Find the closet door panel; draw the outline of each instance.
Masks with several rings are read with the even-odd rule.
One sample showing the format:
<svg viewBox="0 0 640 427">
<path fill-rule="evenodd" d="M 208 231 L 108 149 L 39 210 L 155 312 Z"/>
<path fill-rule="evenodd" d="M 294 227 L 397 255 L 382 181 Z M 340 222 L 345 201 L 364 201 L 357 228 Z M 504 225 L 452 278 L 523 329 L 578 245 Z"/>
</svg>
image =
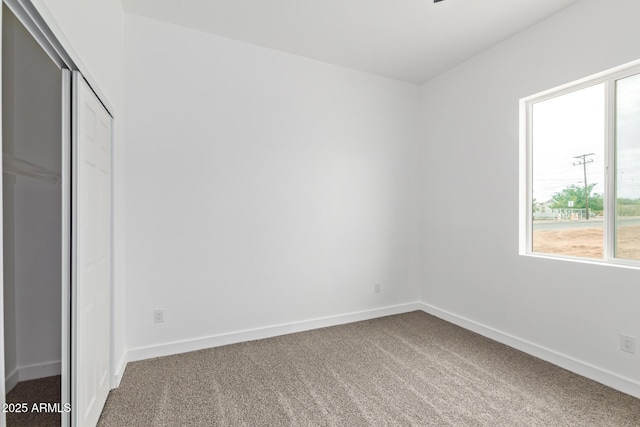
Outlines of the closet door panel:
<svg viewBox="0 0 640 427">
<path fill-rule="evenodd" d="M 72 356 L 74 411 L 76 418 L 75 425 L 92 426 L 96 424 L 109 392 L 111 263 L 111 149 L 112 119 L 80 74 L 74 72 L 73 78 L 76 100 L 75 117 L 77 125 L 73 147 L 73 189 L 74 199 L 73 207 L 74 217 L 72 234 L 75 245 L 72 270 L 74 275 L 72 296 L 73 352 Z"/>
</svg>

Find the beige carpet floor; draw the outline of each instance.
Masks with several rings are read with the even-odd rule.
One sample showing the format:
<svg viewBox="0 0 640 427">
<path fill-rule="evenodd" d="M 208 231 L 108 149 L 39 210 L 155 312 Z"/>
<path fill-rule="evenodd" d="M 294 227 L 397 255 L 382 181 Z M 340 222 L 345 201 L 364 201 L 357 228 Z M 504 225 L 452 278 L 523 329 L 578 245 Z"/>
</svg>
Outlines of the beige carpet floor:
<svg viewBox="0 0 640 427">
<path fill-rule="evenodd" d="M 414 312 L 378 319 L 132 363 L 128 365 L 120 387 L 111 392 L 99 423 L 103 426 L 385 426 L 640 426 L 640 400 L 597 383 L 421 312 Z"/>
<path fill-rule="evenodd" d="M 53 376 L 34 380 L 20 382 L 7 394 L 6 399 L 7 404 L 20 404 L 27 403 L 29 411 L 25 413 L 18 413 L 10 411 L 6 412 L 7 427 L 51 427 L 60 426 L 61 422 L 61 415 L 57 412 L 48 412 L 44 409 L 40 412 L 36 411 L 32 411 L 34 403 L 38 404 L 43 403 L 60 403 L 61 391 L 61 376 Z"/>
</svg>

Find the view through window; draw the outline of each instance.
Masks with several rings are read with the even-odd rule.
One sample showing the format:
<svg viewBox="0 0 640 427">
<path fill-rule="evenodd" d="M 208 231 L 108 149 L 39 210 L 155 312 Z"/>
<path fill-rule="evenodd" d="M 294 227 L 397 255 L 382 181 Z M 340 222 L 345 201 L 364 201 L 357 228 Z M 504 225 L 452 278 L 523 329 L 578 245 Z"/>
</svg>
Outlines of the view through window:
<svg viewBox="0 0 640 427">
<path fill-rule="evenodd" d="M 594 80 L 592 84 L 576 86 L 576 90 L 564 89 L 556 96 L 548 94 L 527 102 L 527 140 L 530 166 L 528 186 L 530 210 L 529 247 L 530 252 L 595 259 L 640 260 L 640 71 L 637 66 L 632 71 L 615 73 Z M 613 173 L 605 174 L 608 167 Z"/>
<path fill-rule="evenodd" d="M 640 74 L 638 74 L 616 81 L 616 209 L 615 256 L 621 258 L 640 260 Z"/>
<path fill-rule="evenodd" d="M 604 216 L 604 183 L 605 93 L 603 83 L 537 103 L 533 105 L 532 135 L 533 218 L 532 244 L 534 252 L 549 253 L 592 258 L 603 258 L 604 250 L 603 222 Z"/>
</svg>

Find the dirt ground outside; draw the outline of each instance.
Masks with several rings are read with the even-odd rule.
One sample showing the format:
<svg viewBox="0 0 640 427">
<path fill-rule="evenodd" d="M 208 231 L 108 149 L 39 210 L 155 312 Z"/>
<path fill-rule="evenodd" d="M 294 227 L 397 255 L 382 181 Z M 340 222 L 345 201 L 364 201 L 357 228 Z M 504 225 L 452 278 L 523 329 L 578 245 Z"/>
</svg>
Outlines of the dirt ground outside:
<svg viewBox="0 0 640 427">
<path fill-rule="evenodd" d="M 533 252 L 564 255 L 600 259 L 604 258 L 604 240 L 602 227 L 586 227 L 578 228 L 551 230 L 534 230 L 532 238 Z M 618 227 L 617 233 L 617 246 L 616 257 L 620 258 L 640 260 L 640 225 Z"/>
</svg>

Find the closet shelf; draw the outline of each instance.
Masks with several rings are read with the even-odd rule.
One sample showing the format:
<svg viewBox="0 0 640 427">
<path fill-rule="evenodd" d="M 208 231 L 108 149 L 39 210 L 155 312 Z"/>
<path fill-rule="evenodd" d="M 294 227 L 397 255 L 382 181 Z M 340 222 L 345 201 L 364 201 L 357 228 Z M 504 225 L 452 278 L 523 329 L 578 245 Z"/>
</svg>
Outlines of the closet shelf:
<svg viewBox="0 0 640 427">
<path fill-rule="evenodd" d="M 21 176 L 33 178 L 42 181 L 55 184 L 59 184 L 61 179 L 60 174 L 51 171 L 41 166 L 21 159 L 10 154 L 3 153 L 3 172 L 17 176 Z"/>
</svg>

